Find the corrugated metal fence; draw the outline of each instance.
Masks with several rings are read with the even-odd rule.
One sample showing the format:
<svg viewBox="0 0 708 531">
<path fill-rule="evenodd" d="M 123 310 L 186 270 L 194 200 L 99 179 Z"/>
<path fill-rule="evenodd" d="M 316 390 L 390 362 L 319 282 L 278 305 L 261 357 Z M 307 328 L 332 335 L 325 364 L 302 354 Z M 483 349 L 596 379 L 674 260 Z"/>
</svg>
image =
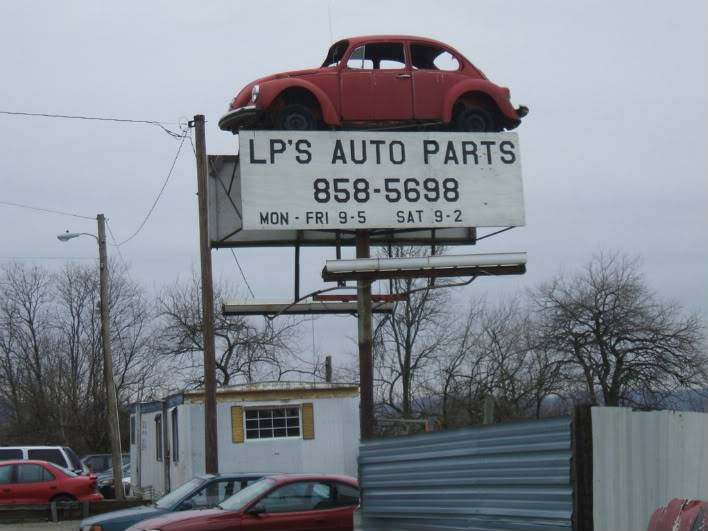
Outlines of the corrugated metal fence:
<svg viewBox="0 0 708 531">
<path fill-rule="evenodd" d="M 473 531 L 542 530 L 555 531 L 572 529 L 573 499 L 571 480 L 571 417 L 517 422 L 431 433 L 366 442 L 360 448 L 359 475 L 362 492 L 362 524 L 365 531 L 393 530 L 400 531 L 464 530 Z"/>
</svg>

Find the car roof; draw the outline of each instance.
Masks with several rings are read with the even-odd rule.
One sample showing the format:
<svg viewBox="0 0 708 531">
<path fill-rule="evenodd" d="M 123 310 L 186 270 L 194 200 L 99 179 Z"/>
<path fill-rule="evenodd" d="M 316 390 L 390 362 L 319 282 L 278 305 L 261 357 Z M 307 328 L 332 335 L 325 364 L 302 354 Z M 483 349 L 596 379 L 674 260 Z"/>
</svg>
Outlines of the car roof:
<svg viewBox="0 0 708 531">
<path fill-rule="evenodd" d="M 329 481 L 336 481 L 354 485 L 358 485 L 356 478 L 350 476 L 333 474 L 278 474 L 276 475 L 271 475 L 270 479 L 274 480 L 279 483 L 284 483 L 296 481 L 310 480 Z"/>
<path fill-rule="evenodd" d="M 259 473 L 255 472 L 243 473 L 239 473 L 223 472 L 225 473 L 207 474 L 197 474 L 195 477 L 202 479 L 207 480 L 218 478 L 261 478 L 266 476 L 270 476 L 274 474 L 273 472 L 269 472 Z"/>
<path fill-rule="evenodd" d="M 49 465 L 53 467 L 63 469 L 60 466 L 48 461 L 33 459 L 11 459 L 7 460 L 0 460 L 0 464 L 4 465 L 11 464 L 30 464 Z"/>
<path fill-rule="evenodd" d="M 350 42 L 352 44 L 357 44 L 361 42 L 373 42 L 394 40 L 395 41 L 411 41 L 422 42 L 442 46 L 446 48 L 455 49 L 447 44 L 437 40 L 425 37 L 400 34 L 391 34 L 389 35 L 373 35 L 357 36 L 340 39 L 338 42 L 345 40 Z"/>
</svg>

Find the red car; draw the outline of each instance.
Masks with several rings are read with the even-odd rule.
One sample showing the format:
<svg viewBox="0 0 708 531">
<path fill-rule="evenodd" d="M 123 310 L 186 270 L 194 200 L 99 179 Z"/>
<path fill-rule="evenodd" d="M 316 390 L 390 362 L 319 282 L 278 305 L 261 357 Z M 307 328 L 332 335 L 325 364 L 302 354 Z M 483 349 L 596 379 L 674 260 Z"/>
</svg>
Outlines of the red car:
<svg viewBox="0 0 708 531">
<path fill-rule="evenodd" d="M 347 476 L 327 475 L 276 475 L 255 482 L 221 503 L 214 509 L 176 512 L 143 521 L 131 527 L 126 531 L 146 531 L 150 530 L 171 531 L 197 530 L 202 531 L 286 531 L 290 530 L 353 531 L 353 512 L 359 502 L 359 493 L 356 479 Z"/>
<path fill-rule="evenodd" d="M 495 84 L 459 52 L 446 44 L 426 38 L 394 35 L 347 38 L 332 45 L 321 68 L 288 72 L 265 77 L 248 84 L 231 102 L 228 113 L 219 120 L 219 128 L 237 133 L 240 127 L 286 130 L 306 130 L 322 128 L 369 128 L 434 126 L 460 131 L 498 131 L 515 128 L 529 111 L 525 106 L 513 107 L 509 89 Z"/>
<path fill-rule="evenodd" d="M 648 527 L 648 531 L 685 531 L 708 530 L 708 502 L 699 500 L 677 499 L 673 499 L 667 505 L 656 510 L 652 516 Z"/>
<path fill-rule="evenodd" d="M 48 462 L 36 460 L 13 460 L 0 462 L 0 504 L 20 504 L 43 503 L 58 501 L 98 501 L 103 499 L 102 495 L 97 492 L 97 484 L 95 475 L 86 476 L 78 475 L 73 472 Z"/>
</svg>

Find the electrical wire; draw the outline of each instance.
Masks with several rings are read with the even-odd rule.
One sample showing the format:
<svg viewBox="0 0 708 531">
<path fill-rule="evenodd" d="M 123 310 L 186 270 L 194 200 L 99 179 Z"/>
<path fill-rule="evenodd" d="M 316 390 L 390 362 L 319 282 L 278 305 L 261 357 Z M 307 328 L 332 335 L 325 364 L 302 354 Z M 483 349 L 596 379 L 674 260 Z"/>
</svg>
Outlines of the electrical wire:
<svg viewBox="0 0 708 531">
<path fill-rule="evenodd" d="M 128 242 L 138 235 L 145 225 L 150 217 L 161 197 L 172 175 L 186 138 L 188 135 L 188 131 L 185 131 L 181 136 L 181 140 L 167 176 L 151 207 L 140 225 L 134 233 L 122 242 L 115 244 L 119 247 Z"/>
<path fill-rule="evenodd" d="M 230 249 L 234 259 L 237 265 L 246 286 L 251 295 L 252 298 L 255 298 L 255 295 L 248 282 L 244 272 L 240 265 L 240 264 L 233 249 Z"/>
<path fill-rule="evenodd" d="M 0 110 L 0 114 L 15 116 L 52 118 L 67 119 L 113 122 L 137 124 L 146 124 L 158 127 L 174 138 L 180 138 L 183 133 L 178 133 L 169 129 L 164 125 L 176 125 L 183 126 L 178 122 L 163 122 L 152 120 L 141 120 L 103 117 L 79 115 L 72 115 L 41 113 L 33 113 L 13 111 L 8 111 Z"/>
<path fill-rule="evenodd" d="M 121 261 L 126 269 L 127 270 L 128 269 L 128 265 L 121 252 L 120 247 L 117 243 L 117 241 L 109 223 L 109 219 L 106 219 L 106 226 L 110 235 L 110 236 L 113 241 L 113 245 L 116 249 L 120 258 Z"/>
<path fill-rule="evenodd" d="M 57 210 L 49 209 L 16 203 L 12 202 L 4 201 L 0 201 L 0 204 L 4 205 L 17 207 L 32 210 L 61 215 L 79 218 L 84 219 L 94 220 L 97 218 L 94 216 L 86 216 Z"/>
</svg>

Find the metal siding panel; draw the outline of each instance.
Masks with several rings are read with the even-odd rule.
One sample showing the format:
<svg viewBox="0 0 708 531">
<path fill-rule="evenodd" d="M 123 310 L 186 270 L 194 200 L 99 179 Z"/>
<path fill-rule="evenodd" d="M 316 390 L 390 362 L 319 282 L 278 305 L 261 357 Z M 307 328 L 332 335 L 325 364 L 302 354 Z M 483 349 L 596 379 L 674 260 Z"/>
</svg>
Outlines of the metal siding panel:
<svg viewBox="0 0 708 531">
<path fill-rule="evenodd" d="M 572 490 L 570 474 L 571 448 L 571 420 L 567 417 L 508 423 L 371 441 L 360 445 L 359 475 L 362 492 L 362 517 L 365 531 L 390 530 L 406 531 L 451 530 L 542 530 L 551 531 L 572 529 Z"/>
<path fill-rule="evenodd" d="M 629 408 L 593 407 L 592 412 L 593 434 L 593 510 L 596 531 L 646 531 L 652 512 L 673 498 L 708 499 L 708 416 L 704 413 L 668 411 L 633 411 Z"/>
</svg>

